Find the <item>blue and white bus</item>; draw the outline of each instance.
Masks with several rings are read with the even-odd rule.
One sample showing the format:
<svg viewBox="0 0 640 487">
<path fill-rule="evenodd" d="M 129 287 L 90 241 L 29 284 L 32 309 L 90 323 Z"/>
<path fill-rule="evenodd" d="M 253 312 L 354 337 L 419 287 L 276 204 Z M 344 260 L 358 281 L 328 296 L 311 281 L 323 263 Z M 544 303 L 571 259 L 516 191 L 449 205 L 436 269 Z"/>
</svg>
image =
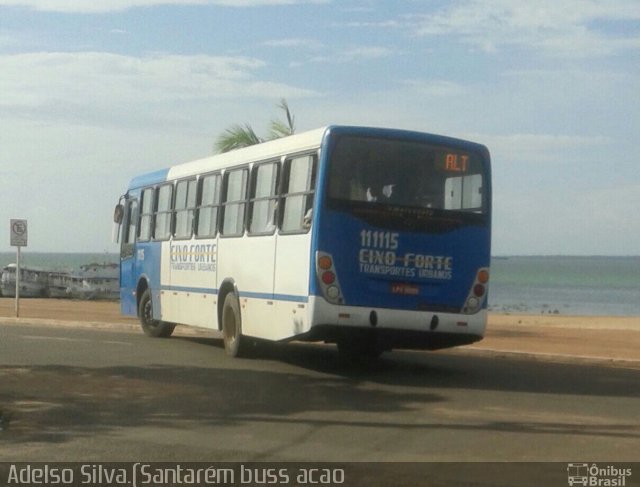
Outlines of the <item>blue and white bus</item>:
<svg viewBox="0 0 640 487">
<path fill-rule="evenodd" d="M 395 348 L 436 349 L 472 343 L 482 338 L 486 327 L 491 233 L 491 187 L 489 151 L 482 145 L 452 138 L 402 130 L 341 126 L 332 126 L 193 161 L 134 178 L 115 209 L 121 248 L 120 294 L 122 313 L 139 317 L 145 334 L 158 337 L 169 337 L 177 323 L 222 331 L 226 352 L 233 357 L 245 353 L 255 339 L 278 341 L 297 340 L 336 343 L 340 351 L 370 357 Z"/>
</svg>

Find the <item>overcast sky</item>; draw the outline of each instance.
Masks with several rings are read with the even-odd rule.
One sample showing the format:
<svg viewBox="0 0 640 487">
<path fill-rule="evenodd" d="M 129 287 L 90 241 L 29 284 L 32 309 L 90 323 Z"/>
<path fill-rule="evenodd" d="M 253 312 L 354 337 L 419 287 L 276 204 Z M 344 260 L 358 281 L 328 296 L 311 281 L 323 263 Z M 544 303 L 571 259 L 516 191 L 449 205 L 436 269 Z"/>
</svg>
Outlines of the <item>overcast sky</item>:
<svg viewBox="0 0 640 487">
<path fill-rule="evenodd" d="M 492 153 L 494 186 L 493 254 L 567 254 L 640 255 L 640 2 L 636 0 L 394 0 L 0 0 L 0 251 L 9 251 L 9 219 L 29 219 L 29 251 L 74 252 L 117 251 L 110 240 L 112 208 L 134 175 L 212 154 L 214 137 L 233 123 L 250 122 L 258 132 L 266 132 L 269 120 L 278 115 L 276 104 L 285 96 L 295 114 L 299 131 L 336 123 L 398 127 L 466 138 L 487 145 Z"/>
</svg>

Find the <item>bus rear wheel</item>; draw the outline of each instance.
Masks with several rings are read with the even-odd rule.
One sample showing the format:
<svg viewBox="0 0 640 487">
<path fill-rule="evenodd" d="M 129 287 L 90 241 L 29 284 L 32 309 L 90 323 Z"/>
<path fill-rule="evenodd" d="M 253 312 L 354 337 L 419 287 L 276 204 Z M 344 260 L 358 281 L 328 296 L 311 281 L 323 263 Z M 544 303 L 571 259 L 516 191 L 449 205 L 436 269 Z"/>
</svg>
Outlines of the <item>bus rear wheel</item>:
<svg viewBox="0 0 640 487">
<path fill-rule="evenodd" d="M 153 309 L 150 290 L 148 288 L 143 294 L 139 304 L 138 312 L 142 329 L 147 336 L 159 338 L 169 338 L 175 329 L 175 324 L 165 322 L 153 319 Z"/>
<path fill-rule="evenodd" d="M 232 291 L 226 295 L 223 305 L 222 316 L 222 326 L 224 345 L 226 354 L 231 357 L 239 357 L 246 355 L 248 344 L 248 338 L 242 335 L 242 330 L 240 306 L 237 296 Z"/>
</svg>

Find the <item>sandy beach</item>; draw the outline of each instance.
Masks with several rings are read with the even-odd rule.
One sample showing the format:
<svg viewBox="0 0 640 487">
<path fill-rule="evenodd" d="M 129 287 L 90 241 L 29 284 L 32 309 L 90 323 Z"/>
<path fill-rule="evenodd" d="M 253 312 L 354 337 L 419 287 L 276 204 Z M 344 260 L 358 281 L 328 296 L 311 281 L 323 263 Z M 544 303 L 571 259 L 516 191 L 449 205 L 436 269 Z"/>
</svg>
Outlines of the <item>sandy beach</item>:
<svg viewBox="0 0 640 487">
<path fill-rule="evenodd" d="M 534 315 L 493 314 L 489 316 L 487 333 L 481 342 L 461 349 L 466 353 L 520 354 L 548 360 L 572 360 L 606 362 L 612 365 L 640 367 L 640 317 L 584 317 L 542 314 Z M 15 300 L 11 298 L 0 298 L 0 323 L 39 322 L 44 320 L 55 325 L 62 326 L 71 324 L 75 326 L 107 326 L 137 328 L 137 320 L 120 315 L 118 303 L 114 302 L 43 299 L 22 299 L 20 305 L 20 319 L 15 319 Z M 190 328 L 179 327 L 176 333 L 194 333 Z"/>
</svg>

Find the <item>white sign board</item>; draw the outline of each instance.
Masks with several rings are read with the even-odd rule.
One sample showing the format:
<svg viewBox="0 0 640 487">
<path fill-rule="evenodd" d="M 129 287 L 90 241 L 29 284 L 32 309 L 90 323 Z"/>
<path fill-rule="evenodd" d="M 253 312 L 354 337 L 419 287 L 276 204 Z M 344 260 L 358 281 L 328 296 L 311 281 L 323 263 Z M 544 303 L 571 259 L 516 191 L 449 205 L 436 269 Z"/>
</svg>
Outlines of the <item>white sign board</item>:
<svg viewBox="0 0 640 487">
<path fill-rule="evenodd" d="M 10 222 L 10 245 L 17 247 L 27 247 L 27 238 L 28 234 L 27 229 L 27 220 L 11 219 Z"/>
</svg>

